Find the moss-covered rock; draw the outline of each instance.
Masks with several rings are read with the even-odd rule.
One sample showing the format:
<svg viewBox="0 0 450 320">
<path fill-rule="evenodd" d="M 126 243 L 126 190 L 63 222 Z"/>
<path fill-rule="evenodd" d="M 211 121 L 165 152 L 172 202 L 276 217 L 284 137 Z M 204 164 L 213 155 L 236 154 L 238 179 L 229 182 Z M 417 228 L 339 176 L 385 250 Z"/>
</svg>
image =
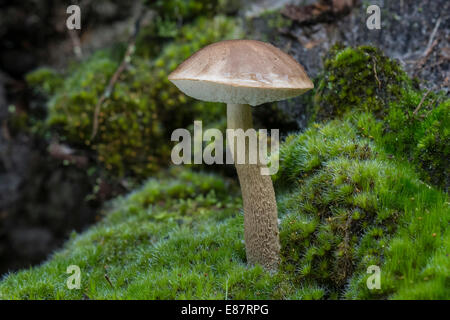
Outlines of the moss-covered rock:
<svg viewBox="0 0 450 320">
<path fill-rule="evenodd" d="M 385 115 L 390 101 L 401 97 L 401 88 L 409 84 L 408 77 L 396 62 L 383 55 L 378 49 L 368 46 L 364 46 L 353 48 L 334 45 L 324 59 L 324 71 L 316 90 L 313 120 L 319 120 L 329 119 L 340 116 L 351 110 L 367 111 L 372 112 L 380 118 Z"/>
<path fill-rule="evenodd" d="M 182 26 L 190 24 L 200 17 L 211 19 L 218 15 L 226 15 L 230 16 L 236 13 L 242 4 L 240 0 L 144 0 L 145 9 L 153 12 L 152 23 L 141 31 L 137 40 L 137 53 L 147 58 L 152 58 L 168 43 L 179 37 L 182 32 Z"/>
<path fill-rule="evenodd" d="M 445 244 L 445 236 L 437 241 L 432 240 L 434 235 L 447 233 L 446 226 L 450 218 L 450 214 L 444 193 L 438 196 L 415 177 L 411 169 L 389 160 L 382 148 L 377 147 L 369 137 L 361 137 L 358 129 L 352 122 L 367 122 L 368 117 L 374 121 L 373 115 L 367 113 L 344 121 L 336 120 L 324 125 L 316 125 L 302 134 L 289 136 L 280 151 L 281 168 L 275 179 L 277 190 L 285 190 L 279 197 L 279 207 L 282 218 L 280 233 L 282 244 L 282 269 L 292 274 L 298 284 L 316 284 L 325 288 L 324 297 L 333 298 L 343 297 L 364 298 L 386 297 L 398 291 L 398 263 L 402 264 L 401 276 L 414 278 L 414 283 L 421 280 L 420 275 L 429 258 Z M 417 265 L 398 261 L 394 258 L 386 258 L 391 252 L 390 243 L 396 234 L 401 234 L 401 243 L 406 246 L 409 254 L 406 260 L 417 259 L 420 254 L 414 247 L 428 247 Z M 377 265 L 389 276 L 382 275 L 382 290 L 368 290 L 365 281 L 368 277 L 366 270 L 371 265 Z M 419 242 L 414 242 L 405 235 L 406 220 L 413 224 L 408 231 L 427 232 Z M 445 282 L 441 277 L 435 285 L 440 294 L 444 295 Z"/>
<path fill-rule="evenodd" d="M 388 152 L 403 157 L 412 162 L 422 171 L 421 177 L 425 181 L 436 185 L 448 190 L 450 183 L 450 169 L 448 165 L 448 160 L 450 156 L 450 99 L 442 94 L 428 94 L 432 96 L 421 101 L 427 93 L 423 91 L 407 90 L 400 101 L 394 101 L 390 103 L 388 113 L 384 119 L 383 132 L 378 131 L 373 133 L 377 138 L 385 147 Z"/>
<path fill-rule="evenodd" d="M 378 132 L 368 132 L 366 128 L 361 128 L 364 133 L 374 137 L 379 144 L 385 146 L 387 151 L 413 162 L 422 172 L 422 179 L 447 189 L 450 182 L 450 173 L 446 162 L 450 155 L 449 119 L 450 101 L 443 93 L 435 93 L 419 89 L 417 84 L 406 75 L 397 62 L 387 57 L 375 47 L 363 46 L 354 48 L 335 45 L 324 60 L 324 70 L 319 82 L 315 95 L 312 119 L 316 121 L 342 117 L 349 112 L 371 112 L 381 123 Z"/>
<path fill-rule="evenodd" d="M 63 79 L 61 75 L 60 75 L 54 70 L 50 68 L 46 67 L 42 67 L 26 75 L 26 80 L 29 85 L 36 88 L 41 93 L 49 96 L 53 94 L 62 87 L 63 83 Z"/>
</svg>

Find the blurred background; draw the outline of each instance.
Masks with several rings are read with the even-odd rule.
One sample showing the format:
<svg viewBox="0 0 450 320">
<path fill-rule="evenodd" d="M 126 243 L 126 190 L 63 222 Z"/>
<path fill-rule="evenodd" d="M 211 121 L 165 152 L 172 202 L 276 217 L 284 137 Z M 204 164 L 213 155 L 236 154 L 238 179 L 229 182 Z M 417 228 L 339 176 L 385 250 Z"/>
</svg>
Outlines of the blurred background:
<svg viewBox="0 0 450 320">
<path fill-rule="evenodd" d="M 0 1 L 0 274 L 39 263 L 68 238 L 73 230 L 80 231 L 101 218 L 107 200 L 129 191 L 151 176 L 155 176 L 170 165 L 171 133 L 176 128 L 190 128 L 195 120 L 202 120 L 206 127 L 225 128 L 225 105 L 199 102 L 185 96 L 167 81 L 167 75 L 180 63 L 197 50 L 211 43 L 226 39 L 247 38 L 270 42 L 291 55 L 304 66 L 311 79 L 316 79 L 322 70 L 324 54 L 336 43 L 347 45 L 373 44 L 383 50 L 385 54 L 398 60 L 409 75 L 419 78 L 426 88 L 448 90 L 449 76 L 449 0 L 360 1 L 356 0 L 204 0 L 108 1 L 104 0 L 64 1 L 44 0 Z M 254 115 L 257 127 L 280 128 L 282 135 L 305 127 L 311 114 L 310 107 L 314 92 L 298 98 L 255 108 Z M 368 4 L 378 4 L 382 11 L 382 29 L 369 31 L 366 26 Z M 68 30 L 66 9 L 73 3 L 81 8 L 81 30 Z M 234 175 L 233 167 L 217 166 L 202 169 L 218 170 L 227 175 Z"/>
</svg>

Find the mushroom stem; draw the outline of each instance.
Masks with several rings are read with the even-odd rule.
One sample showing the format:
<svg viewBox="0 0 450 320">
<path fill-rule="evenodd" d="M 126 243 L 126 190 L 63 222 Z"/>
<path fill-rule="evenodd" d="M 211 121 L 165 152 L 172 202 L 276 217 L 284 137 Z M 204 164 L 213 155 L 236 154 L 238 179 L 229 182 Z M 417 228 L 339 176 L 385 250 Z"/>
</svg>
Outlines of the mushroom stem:
<svg viewBox="0 0 450 320">
<path fill-rule="evenodd" d="M 247 259 L 249 264 L 261 264 L 265 269 L 273 271 L 277 269 L 280 261 L 279 254 L 280 249 L 279 238 L 277 208 L 274 189 L 270 175 L 261 175 L 261 170 L 262 165 L 258 160 L 258 164 L 250 164 L 248 160 L 249 148 L 249 142 L 246 138 L 245 147 L 245 164 L 238 164 L 235 159 L 235 165 L 240 183 L 242 193 L 244 210 L 244 235 Z M 245 130 L 253 128 L 251 108 L 249 105 L 227 104 L 227 129 L 241 129 Z M 236 141 L 234 142 L 235 148 L 231 150 L 236 160 Z M 230 138 L 227 133 L 228 146 L 230 144 Z"/>
</svg>

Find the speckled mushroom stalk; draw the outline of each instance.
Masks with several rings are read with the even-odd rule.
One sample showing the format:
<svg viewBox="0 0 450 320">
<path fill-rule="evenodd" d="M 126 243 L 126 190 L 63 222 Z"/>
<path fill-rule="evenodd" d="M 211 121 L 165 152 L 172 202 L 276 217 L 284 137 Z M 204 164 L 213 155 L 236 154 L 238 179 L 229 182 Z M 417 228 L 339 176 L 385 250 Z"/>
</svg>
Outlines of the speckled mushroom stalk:
<svg viewBox="0 0 450 320">
<path fill-rule="evenodd" d="M 244 235 L 247 260 L 250 265 L 259 264 L 269 270 L 277 270 L 279 263 L 279 256 L 280 246 L 279 242 L 278 219 L 277 208 L 275 194 L 271 178 L 269 175 L 261 175 L 261 168 L 262 164 L 238 164 L 235 159 L 235 164 L 240 184 L 242 194 L 244 210 Z M 227 104 L 227 129 L 242 129 L 245 130 L 253 128 L 251 106 L 239 104 Z M 249 150 L 248 141 L 246 139 L 245 154 L 245 159 L 248 159 Z"/>
<path fill-rule="evenodd" d="M 169 79 L 184 93 L 199 100 L 215 102 L 222 102 L 227 104 L 227 115 L 228 129 L 248 129 L 253 128 L 251 106 L 256 106 L 264 103 L 281 100 L 297 96 L 313 88 L 313 84 L 306 74 L 302 66 L 294 59 L 282 51 L 268 43 L 251 40 L 229 40 L 212 44 L 198 51 L 185 61 L 169 75 Z M 278 229 L 277 207 L 274 190 L 270 176 L 261 174 L 262 163 L 251 164 L 249 160 L 244 165 L 235 162 L 241 187 L 244 207 L 244 231 L 247 259 L 250 264 L 259 264 L 268 270 L 277 270 L 280 261 L 279 254 L 280 249 Z M 246 141 L 245 153 L 250 152 Z M 230 150 L 235 154 L 235 150 Z"/>
</svg>

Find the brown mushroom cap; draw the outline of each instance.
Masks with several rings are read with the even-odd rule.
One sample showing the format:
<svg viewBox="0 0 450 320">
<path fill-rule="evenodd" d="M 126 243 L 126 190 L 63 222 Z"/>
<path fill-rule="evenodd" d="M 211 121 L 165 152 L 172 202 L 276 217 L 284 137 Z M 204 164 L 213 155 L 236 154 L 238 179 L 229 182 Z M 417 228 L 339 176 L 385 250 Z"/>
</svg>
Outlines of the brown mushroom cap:
<svg viewBox="0 0 450 320">
<path fill-rule="evenodd" d="M 315 87 L 301 65 L 293 58 L 271 44 L 253 40 L 228 40 L 212 44 L 198 51 L 180 65 L 168 77 L 181 91 L 190 96 L 199 100 L 237 104 L 249 104 L 253 106 L 268 102 L 286 99 L 297 96 Z"/>
</svg>

